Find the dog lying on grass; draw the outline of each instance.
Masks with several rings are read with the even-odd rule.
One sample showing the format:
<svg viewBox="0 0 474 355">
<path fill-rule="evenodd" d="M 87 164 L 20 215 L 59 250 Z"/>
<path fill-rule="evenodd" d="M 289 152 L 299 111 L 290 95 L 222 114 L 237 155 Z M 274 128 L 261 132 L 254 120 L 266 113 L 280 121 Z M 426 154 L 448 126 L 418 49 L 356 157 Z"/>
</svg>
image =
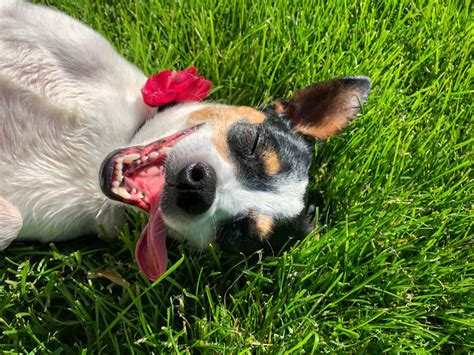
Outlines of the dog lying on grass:
<svg viewBox="0 0 474 355">
<path fill-rule="evenodd" d="M 308 174 L 315 140 L 325 140 L 342 130 L 357 113 L 369 95 L 370 79 L 363 77 L 348 77 L 315 84 L 295 93 L 288 101 L 279 101 L 262 110 L 204 102 L 187 102 L 155 109 L 144 102 L 141 91 L 147 79 L 142 72 L 122 58 L 103 37 L 79 22 L 55 10 L 14 0 L 3 0 L 0 5 L 0 249 L 4 249 L 14 240 L 60 241 L 99 232 L 99 225 L 111 234 L 125 222 L 126 206 L 135 206 L 147 211 L 150 217 L 136 247 L 137 262 L 145 276 L 153 281 L 165 271 L 167 262 L 166 234 L 202 248 L 216 241 L 222 248 L 240 252 L 249 252 L 265 247 L 280 235 L 286 238 L 306 235 L 305 196 L 308 186 Z"/>
</svg>

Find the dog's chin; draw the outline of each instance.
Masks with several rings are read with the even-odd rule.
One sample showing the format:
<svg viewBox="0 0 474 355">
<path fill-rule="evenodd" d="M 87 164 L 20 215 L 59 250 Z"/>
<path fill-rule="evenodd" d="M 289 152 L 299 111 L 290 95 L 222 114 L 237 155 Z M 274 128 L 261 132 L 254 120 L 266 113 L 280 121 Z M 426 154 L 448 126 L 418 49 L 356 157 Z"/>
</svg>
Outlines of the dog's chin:
<svg viewBox="0 0 474 355">
<path fill-rule="evenodd" d="M 136 247 L 136 259 L 141 271 L 149 280 L 155 280 L 166 271 L 167 261 L 166 240 L 167 230 L 161 210 L 161 201 L 165 184 L 165 163 L 170 152 L 178 141 L 196 131 L 199 126 L 195 126 L 156 141 L 144 146 L 133 146 L 117 150 L 108 155 L 102 165 L 100 175 L 101 188 L 105 195 L 112 199 L 117 200 L 126 204 L 138 207 L 148 212 L 150 216 L 149 221 L 142 232 Z"/>
</svg>

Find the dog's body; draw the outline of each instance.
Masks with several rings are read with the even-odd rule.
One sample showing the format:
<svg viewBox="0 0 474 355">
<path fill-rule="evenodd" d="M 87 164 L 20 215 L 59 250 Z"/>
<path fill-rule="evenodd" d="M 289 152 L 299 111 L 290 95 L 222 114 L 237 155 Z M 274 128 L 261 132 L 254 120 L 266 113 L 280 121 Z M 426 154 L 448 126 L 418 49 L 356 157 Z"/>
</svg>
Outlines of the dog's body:
<svg viewBox="0 0 474 355">
<path fill-rule="evenodd" d="M 0 5 L 0 224 L 12 229 L 10 236 L 19 239 L 34 239 L 45 241 L 68 239 L 91 233 L 98 233 L 98 226 L 103 225 L 110 231 L 123 220 L 122 212 L 117 203 L 105 197 L 100 188 L 98 176 L 102 160 L 110 151 L 128 144 L 139 126 L 154 112 L 143 103 L 140 92 L 146 78 L 139 70 L 122 58 L 102 36 L 64 14 L 51 9 L 17 1 L 3 0 Z M 6 220 L 8 214 L 18 219 L 19 213 L 22 217 L 22 226 L 15 236 L 16 223 Z M 0 249 L 11 242 L 3 235 L 0 239 Z"/>
<path fill-rule="evenodd" d="M 306 233 L 302 219 L 314 138 L 324 140 L 337 133 L 359 112 L 360 104 L 366 102 L 371 81 L 363 77 L 351 77 L 333 80 L 311 86 L 297 92 L 288 102 L 280 101 L 262 111 L 243 106 L 238 107 L 208 103 L 182 103 L 159 111 L 144 104 L 140 91 L 147 78 L 137 68 L 120 57 L 105 39 L 79 22 L 57 11 L 16 0 L 3 0 L 0 4 L 0 251 L 14 240 L 29 240 L 51 241 L 68 239 L 87 234 L 97 234 L 101 225 L 110 233 L 124 222 L 124 203 L 140 207 L 150 213 L 150 220 L 138 242 L 136 252 L 138 262 L 146 277 L 154 279 L 163 273 L 166 266 L 166 232 L 202 248 L 215 241 L 231 250 L 248 252 L 265 246 L 279 234 L 285 238 Z"/>
</svg>

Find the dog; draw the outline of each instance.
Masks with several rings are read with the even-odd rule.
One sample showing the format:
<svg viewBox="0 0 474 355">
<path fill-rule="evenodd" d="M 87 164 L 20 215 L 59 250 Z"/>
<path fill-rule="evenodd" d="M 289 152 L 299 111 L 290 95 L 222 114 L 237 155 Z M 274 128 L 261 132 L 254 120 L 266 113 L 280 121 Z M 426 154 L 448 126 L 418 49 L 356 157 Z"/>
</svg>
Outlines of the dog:
<svg viewBox="0 0 474 355">
<path fill-rule="evenodd" d="M 138 207 L 148 212 L 150 218 L 136 246 L 137 262 L 144 275 L 153 281 L 166 271 L 167 255 L 165 237 L 169 235 L 201 249 L 215 241 L 223 250 L 248 253 L 271 244 L 272 240 L 306 235 L 305 197 L 308 189 L 308 173 L 315 143 L 328 139 L 346 127 L 367 100 L 372 83 L 365 77 L 345 77 L 311 85 L 297 92 L 287 100 L 278 101 L 261 110 L 243 106 L 233 106 L 208 102 L 184 102 L 159 109 L 148 106 L 140 93 L 147 79 L 141 71 L 121 57 L 103 37 L 77 20 L 53 9 L 16 0 L 1 0 L 0 10 L 0 249 L 4 249 L 14 240 L 60 241 L 91 234 L 98 234 L 100 227 L 111 234 L 126 222 L 126 213 L 129 208 Z"/>
</svg>

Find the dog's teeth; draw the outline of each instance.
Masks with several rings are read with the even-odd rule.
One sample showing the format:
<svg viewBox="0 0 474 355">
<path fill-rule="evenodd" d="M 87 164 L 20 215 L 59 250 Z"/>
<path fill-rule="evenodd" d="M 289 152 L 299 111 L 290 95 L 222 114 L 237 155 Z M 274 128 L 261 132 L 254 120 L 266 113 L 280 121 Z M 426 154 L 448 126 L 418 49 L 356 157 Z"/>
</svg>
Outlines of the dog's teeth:
<svg viewBox="0 0 474 355">
<path fill-rule="evenodd" d="M 123 164 L 121 163 L 116 163 L 115 165 L 115 169 L 120 170 L 118 171 L 122 171 L 123 167 Z"/>
<path fill-rule="evenodd" d="M 140 192 L 136 195 L 137 198 L 142 199 L 143 199 L 144 195 Z"/>
<path fill-rule="evenodd" d="M 137 153 L 133 154 L 129 154 L 124 156 L 123 159 L 123 163 L 126 164 L 130 164 L 134 162 L 136 160 L 140 158 L 140 154 L 136 154 Z"/>
<path fill-rule="evenodd" d="M 112 193 L 117 194 L 119 193 L 119 188 L 115 187 L 114 186 L 111 190 Z"/>
<path fill-rule="evenodd" d="M 125 189 L 125 188 L 121 187 L 116 190 L 118 190 L 116 194 L 125 199 L 130 199 L 131 197 L 130 193 Z"/>
<path fill-rule="evenodd" d="M 115 160 L 116 164 L 122 164 L 124 160 L 123 157 L 120 157 Z"/>
<path fill-rule="evenodd" d="M 133 195 L 137 193 L 137 189 L 136 188 L 132 188 L 131 193 Z"/>
<path fill-rule="evenodd" d="M 146 154 L 145 156 L 141 157 L 141 160 L 143 163 L 147 161 L 149 158 Z"/>
<path fill-rule="evenodd" d="M 123 180 L 123 178 L 122 171 L 120 170 L 115 170 L 114 172 L 115 180 L 119 181 L 119 182 Z"/>
<path fill-rule="evenodd" d="M 120 182 L 118 181 L 113 181 L 112 184 L 113 187 L 118 188 L 120 186 Z"/>
<path fill-rule="evenodd" d="M 160 148 L 160 153 L 165 154 L 169 154 L 170 151 L 171 153 L 172 148 L 170 147 L 165 147 L 161 149 Z"/>
<path fill-rule="evenodd" d="M 160 154 L 157 152 L 152 152 L 149 154 L 149 158 L 154 159 L 158 157 L 159 157 Z"/>
</svg>

